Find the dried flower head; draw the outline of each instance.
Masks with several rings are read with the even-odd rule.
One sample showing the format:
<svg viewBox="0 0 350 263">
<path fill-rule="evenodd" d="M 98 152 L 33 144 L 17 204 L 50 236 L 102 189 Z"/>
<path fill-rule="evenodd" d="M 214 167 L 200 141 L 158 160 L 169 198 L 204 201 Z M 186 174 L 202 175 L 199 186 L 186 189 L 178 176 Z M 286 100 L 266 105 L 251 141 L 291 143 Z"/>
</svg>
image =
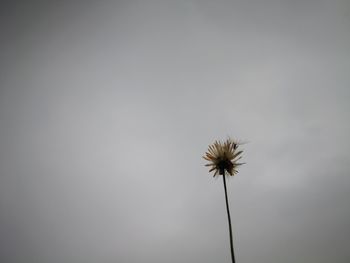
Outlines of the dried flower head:
<svg viewBox="0 0 350 263">
<path fill-rule="evenodd" d="M 244 151 L 238 151 L 237 149 L 240 143 L 235 141 L 231 139 L 228 139 L 224 142 L 216 141 L 211 145 L 209 145 L 208 150 L 203 157 L 206 160 L 210 162 L 204 166 L 211 166 L 209 172 L 215 171 L 214 177 L 218 174 L 223 176 L 226 169 L 226 171 L 232 176 L 239 172 L 236 170 L 237 166 L 244 164 L 236 162 L 241 158 L 240 154 Z"/>
</svg>

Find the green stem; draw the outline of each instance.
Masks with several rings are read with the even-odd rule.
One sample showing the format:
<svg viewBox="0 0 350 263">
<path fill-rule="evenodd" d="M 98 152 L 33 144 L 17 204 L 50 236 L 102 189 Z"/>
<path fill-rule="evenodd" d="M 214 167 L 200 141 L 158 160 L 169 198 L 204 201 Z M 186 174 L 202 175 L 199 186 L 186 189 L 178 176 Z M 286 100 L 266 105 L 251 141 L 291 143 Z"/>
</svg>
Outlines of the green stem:
<svg viewBox="0 0 350 263">
<path fill-rule="evenodd" d="M 232 231 L 231 220 L 229 208 L 227 192 L 226 186 L 225 171 L 223 171 L 222 175 L 223 179 L 225 195 L 226 204 L 226 208 L 228 217 L 229 230 L 230 238 L 230 245 L 231 255 L 232 263 L 235 263 L 234 251 L 233 246 L 233 240 Z"/>
</svg>

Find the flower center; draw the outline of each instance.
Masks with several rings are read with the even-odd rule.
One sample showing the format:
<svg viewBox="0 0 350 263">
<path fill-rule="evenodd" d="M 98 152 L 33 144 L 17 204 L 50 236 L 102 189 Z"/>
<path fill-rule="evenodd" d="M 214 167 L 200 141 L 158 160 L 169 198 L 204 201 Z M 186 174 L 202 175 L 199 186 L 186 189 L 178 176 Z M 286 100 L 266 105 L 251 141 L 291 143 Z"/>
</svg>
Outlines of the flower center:
<svg viewBox="0 0 350 263">
<path fill-rule="evenodd" d="M 226 159 L 223 160 L 221 160 L 217 165 L 217 166 L 219 169 L 219 174 L 222 175 L 223 175 L 225 170 L 229 172 L 230 174 L 233 167 L 233 163 L 230 160 Z"/>
</svg>

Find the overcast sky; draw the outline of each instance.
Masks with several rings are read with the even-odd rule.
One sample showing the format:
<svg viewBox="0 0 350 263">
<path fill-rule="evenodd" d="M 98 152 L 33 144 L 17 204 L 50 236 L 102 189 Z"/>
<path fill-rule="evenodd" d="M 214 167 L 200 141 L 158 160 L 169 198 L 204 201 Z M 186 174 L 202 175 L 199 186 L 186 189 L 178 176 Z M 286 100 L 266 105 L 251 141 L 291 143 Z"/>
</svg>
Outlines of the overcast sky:
<svg viewBox="0 0 350 263">
<path fill-rule="evenodd" d="M 6 263 L 180 263 L 230 262 L 228 229 L 222 180 L 212 178 L 201 157 L 215 139 L 225 139 L 229 136 L 245 141 L 243 159 L 246 163 L 228 183 L 237 263 L 350 263 L 350 117 L 350 3 L 346 0 L 257 0 L 251 1 L 219 0 L 131 1 L 0 1 L 0 261 Z"/>
</svg>

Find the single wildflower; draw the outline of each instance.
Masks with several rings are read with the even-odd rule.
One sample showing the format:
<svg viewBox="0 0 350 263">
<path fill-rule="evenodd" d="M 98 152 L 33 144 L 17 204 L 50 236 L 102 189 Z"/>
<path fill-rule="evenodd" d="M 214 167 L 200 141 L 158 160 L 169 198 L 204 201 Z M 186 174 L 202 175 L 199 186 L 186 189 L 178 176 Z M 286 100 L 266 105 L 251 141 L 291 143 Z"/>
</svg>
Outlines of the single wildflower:
<svg viewBox="0 0 350 263">
<path fill-rule="evenodd" d="M 214 177 L 219 174 L 223 176 L 225 169 L 231 177 L 238 173 L 237 167 L 243 164 L 238 162 L 242 157 L 240 156 L 243 151 L 238 151 L 238 146 L 241 144 L 231 139 L 227 139 L 225 142 L 216 141 L 211 145 L 209 145 L 208 150 L 203 157 L 206 160 L 210 162 L 204 166 L 210 166 L 209 172 L 215 171 Z"/>
<path fill-rule="evenodd" d="M 210 162 L 205 165 L 210 167 L 209 172 L 215 171 L 214 173 L 214 177 L 219 174 L 223 177 L 224 190 L 225 194 L 226 207 L 228 219 L 229 231 L 230 243 L 230 247 L 232 263 L 235 263 L 235 258 L 233 244 L 233 239 L 231 221 L 228 199 L 227 192 L 226 183 L 226 179 L 225 170 L 230 176 L 234 176 L 237 172 L 237 167 L 243 164 L 238 162 L 241 158 L 242 151 L 237 149 L 240 143 L 228 138 L 225 142 L 216 141 L 211 145 L 209 147 L 203 158 Z"/>
</svg>

